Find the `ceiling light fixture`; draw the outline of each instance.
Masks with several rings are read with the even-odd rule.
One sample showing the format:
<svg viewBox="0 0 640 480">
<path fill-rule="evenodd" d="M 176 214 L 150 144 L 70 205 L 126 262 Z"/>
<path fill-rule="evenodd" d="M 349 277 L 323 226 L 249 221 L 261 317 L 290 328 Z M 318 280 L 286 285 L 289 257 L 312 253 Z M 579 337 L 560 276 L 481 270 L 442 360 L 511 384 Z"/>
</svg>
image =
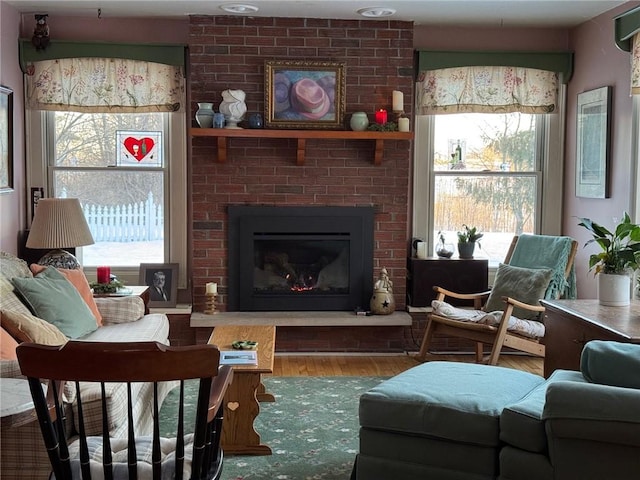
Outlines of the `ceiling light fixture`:
<svg viewBox="0 0 640 480">
<path fill-rule="evenodd" d="M 364 17 L 373 18 L 381 18 L 390 16 L 395 14 L 396 10 L 392 8 L 384 7 L 368 7 L 357 10 L 357 13 Z"/>
<path fill-rule="evenodd" d="M 260 9 L 256 6 L 248 4 L 227 4 L 219 6 L 219 8 L 229 13 L 238 14 L 245 14 L 254 13 Z"/>
</svg>

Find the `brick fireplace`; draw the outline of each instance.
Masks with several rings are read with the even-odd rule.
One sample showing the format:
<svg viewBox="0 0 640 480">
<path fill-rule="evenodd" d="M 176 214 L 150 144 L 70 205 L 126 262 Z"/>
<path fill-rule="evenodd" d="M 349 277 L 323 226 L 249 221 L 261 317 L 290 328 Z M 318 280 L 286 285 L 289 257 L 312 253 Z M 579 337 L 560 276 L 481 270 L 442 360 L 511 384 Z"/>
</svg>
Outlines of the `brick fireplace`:
<svg viewBox="0 0 640 480">
<path fill-rule="evenodd" d="M 308 139 L 304 165 L 296 165 L 296 140 L 283 138 L 229 138 L 226 163 L 217 163 L 216 138 L 194 137 L 190 139 L 191 197 L 191 264 L 194 311 L 203 311 L 205 302 L 204 287 L 207 282 L 217 282 L 219 287 L 219 310 L 225 311 L 229 302 L 228 237 L 228 209 L 229 205 L 266 206 L 373 207 L 373 276 L 377 276 L 381 267 L 386 267 L 393 282 L 397 308 L 403 310 L 405 305 L 406 261 L 410 228 L 408 222 L 412 142 L 407 140 L 385 140 L 382 165 L 374 165 L 375 141 L 347 139 Z M 217 111 L 223 89 L 234 88 L 246 91 L 248 112 L 264 112 L 264 60 L 320 60 L 344 62 L 346 77 L 346 125 L 352 112 L 366 111 L 373 121 L 373 112 L 380 107 L 391 111 L 391 94 L 394 89 L 404 91 L 406 113 L 411 114 L 413 103 L 413 25 L 409 22 L 215 16 L 192 16 L 190 22 L 189 61 L 189 83 L 192 120 L 198 102 L 212 101 Z M 288 336 L 285 329 L 279 329 L 278 349 L 353 350 L 354 336 L 365 339 L 366 344 L 354 349 L 390 351 L 404 348 L 406 334 L 401 327 L 387 327 L 384 333 L 369 330 L 365 336 L 360 328 L 329 329 L 300 327 Z"/>
</svg>

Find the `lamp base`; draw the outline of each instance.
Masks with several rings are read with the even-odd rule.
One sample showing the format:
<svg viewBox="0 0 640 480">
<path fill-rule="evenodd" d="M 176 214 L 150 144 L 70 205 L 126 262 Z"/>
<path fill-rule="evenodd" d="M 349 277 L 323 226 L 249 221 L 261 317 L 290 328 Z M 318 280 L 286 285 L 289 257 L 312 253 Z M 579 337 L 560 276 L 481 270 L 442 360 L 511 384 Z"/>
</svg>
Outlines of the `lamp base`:
<svg viewBox="0 0 640 480">
<path fill-rule="evenodd" d="M 80 263 L 74 255 L 64 250 L 56 249 L 57 250 L 52 250 L 41 257 L 37 263 L 40 265 L 73 270 L 76 269 L 81 269 Z"/>
</svg>

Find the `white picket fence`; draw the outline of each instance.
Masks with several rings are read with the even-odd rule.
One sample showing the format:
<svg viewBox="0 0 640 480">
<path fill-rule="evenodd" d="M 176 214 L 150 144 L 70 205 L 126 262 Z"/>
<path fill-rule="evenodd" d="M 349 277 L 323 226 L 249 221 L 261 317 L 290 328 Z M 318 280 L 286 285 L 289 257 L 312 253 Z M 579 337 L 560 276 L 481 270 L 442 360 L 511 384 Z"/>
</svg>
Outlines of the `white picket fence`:
<svg viewBox="0 0 640 480">
<path fill-rule="evenodd" d="M 82 206 L 83 210 L 95 242 L 134 242 L 160 240 L 164 238 L 164 217 L 162 205 L 154 203 L 153 194 L 149 193 L 147 200 L 142 202 L 109 206 L 91 204 Z"/>
</svg>

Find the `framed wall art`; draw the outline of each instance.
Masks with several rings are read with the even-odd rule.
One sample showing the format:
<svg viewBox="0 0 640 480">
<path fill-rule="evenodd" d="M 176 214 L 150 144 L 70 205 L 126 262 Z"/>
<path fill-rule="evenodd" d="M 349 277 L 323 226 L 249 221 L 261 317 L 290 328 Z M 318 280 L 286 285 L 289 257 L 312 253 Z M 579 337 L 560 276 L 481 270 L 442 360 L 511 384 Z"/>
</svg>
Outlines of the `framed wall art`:
<svg viewBox="0 0 640 480">
<path fill-rule="evenodd" d="M 149 287 L 149 307 L 162 307 L 171 308 L 175 307 L 177 302 L 178 276 L 178 263 L 166 263 L 160 264 L 140 263 L 139 278 L 140 285 L 145 285 Z"/>
<path fill-rule="evenodd" d="M 162 155 L 162 131 L 125 131 L 117 130 L 116 135 L 117 153 L 116 157 L 118 166 L 161 167 L 163 162 Z"/>
<path fill-rule="evenodd" d="M 610 197 L 609 186 L 611 119 L 611 99 L 612 87 L 606 86 L 578 94 L 577 102 L 576 173 L 575 185 L 576 189 L 576 196 L 590 198 L 606 198 Z"/>
<path fill-rule="evenodd" d="M 265 123 L 268 128 L 299 129 L 339 129 L 344 127 L 343 121 L 345 109 L 345 73 L 344 64 L 339 62 L 297 61 L 265 61 Z"/>
<path fill-rule="evenodd" d="M 0 193 L 9 192 L 13 191 L 14 182 L 13 173 L 13 91 L 8 88 L 0 86 Z"/>
</svg>

